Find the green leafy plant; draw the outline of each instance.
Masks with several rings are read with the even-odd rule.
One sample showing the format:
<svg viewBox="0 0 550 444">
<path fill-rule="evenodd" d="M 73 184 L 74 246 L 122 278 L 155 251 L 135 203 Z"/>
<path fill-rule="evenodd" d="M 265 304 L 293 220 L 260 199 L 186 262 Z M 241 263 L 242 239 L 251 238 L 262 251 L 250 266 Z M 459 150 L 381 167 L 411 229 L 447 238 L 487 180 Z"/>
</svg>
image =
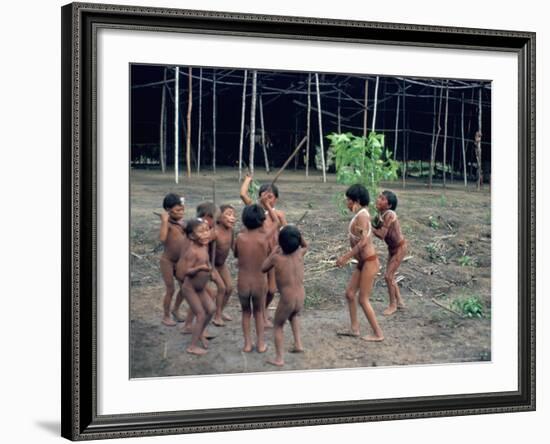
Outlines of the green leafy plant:
<svg viewBox="0 0 550 444">
<path fill-rule="evenodd" d="M 443 194 L 441 194 L 439 200 L 439 205 L 443 207 L 446 207 L 448 202 L 447 201 L 447 197 Z"/>
<path fill-rule="evenodd" d="M 474 258 L 470 256 L 466 255 L 464 255 L 460 257 L 459 256 L 458 261 L 459 265 L 464 266 L 475 266 L 476 264 L 476 262 Z"/>
<path fill-rule="evenodd" d="M 439 229 L 440 225 L 438 219 L 430 215 L 428 219 L 429 221 L 429 225 L 432 229 L 436 230 Z"/>
<path fill-rule="evenodd" d="M 454 300 L 451 305 L 453 309 L 461 313 L 465 316 L 471 318 L 484 318 L 484 306 L 482 300 L 476 295 L 474 295 L 469 297 L 461 298 Z"/>
<path fill-rule="evenodd" d="M 258 192 L 260 187 L 260 183 L 255 179 L 254 179 L 250 182 L 248 190 L 248 194 L 253 200 L 257 195 L 258 197 Z"/>
<path fill-rule="evenodd" d="M 377 196 L 380 181 L 397 180 L 398 162 L 392 159 L 392 152 L 384 147 L 384 135 L 372 132 L 366 137 L 355 136 L 351 133 L 333 133 L 326 136 L 331 143 L 327 155 L 327 164 L 334 159 L 337 182 L 345 185 L 360 184 L 364 185 L 372 196 Z"/>
</svg>

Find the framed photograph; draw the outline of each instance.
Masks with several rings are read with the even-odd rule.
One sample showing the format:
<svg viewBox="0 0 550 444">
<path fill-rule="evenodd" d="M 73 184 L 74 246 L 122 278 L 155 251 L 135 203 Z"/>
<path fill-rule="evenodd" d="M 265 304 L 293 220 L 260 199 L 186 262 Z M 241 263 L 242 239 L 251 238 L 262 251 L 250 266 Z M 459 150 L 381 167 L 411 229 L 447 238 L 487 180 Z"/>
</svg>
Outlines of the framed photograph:
<svg viewBox="0 0 550 444">
<path fill-rule="evenodd" d="M 535 410 L 535 33 L 108 5 L 71 3 L 62 8 L 62 436 L 72 440 L 97 439 Z"/>
</svg>

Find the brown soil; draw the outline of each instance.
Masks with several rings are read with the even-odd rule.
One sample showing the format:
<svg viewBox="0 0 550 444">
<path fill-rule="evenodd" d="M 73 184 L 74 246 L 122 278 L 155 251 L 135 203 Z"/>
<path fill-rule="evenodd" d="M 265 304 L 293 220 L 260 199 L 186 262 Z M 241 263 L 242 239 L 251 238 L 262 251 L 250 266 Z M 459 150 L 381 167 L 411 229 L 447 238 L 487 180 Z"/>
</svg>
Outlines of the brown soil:
<svg viewBox="0 0 550 444">
<path fill-rule="evenodd" d="M 401 293 L 407 306 L 389 318 L 381 315 L 388 302 L 387 290 L 382 276 L 377 280 L 371 300 L 385 337 L 382 343 L 367 343 L 359 339 L 337 336 L 335 331 L 349 328 L 349 317 L 344 297 L 344 289 L 351 273 L 351 265 L 343 269 L 334 268 L 335 257 L 347 249 L 346 229 L 351 215 L 341 215 L 334 197 L 346 188 L 336 183 L 332 174 L 324 185 L 316 172 L 307 179 L 302 171 L 288 171 L 278 181 L 280 197 L 277 207 L 285 212 L 290 223 L 302 220 L 300 227 L 310 246 L 305 262 L 306 308 L 302 316 L 302 336 L 305 352 L 300 354 L 285 353 L 285 365 L 282 370 L 294 370 L 486 361 L 491 359 L 490 325 L 490 270 L 491 224 L 489 187 L 478 193 L 471 187 L 466 191 L 457 180 L 443 189 L 439 183 L 430 191 L 423 182 L 409 182 L 404 190 L 399 181 L 386 186 L 396 191 L 399 199 L 398 214 L 409 245 L 408 257 L 399 269 Z M 264 362 L 274 356 L 273 333 L 267 329 L 268 353 L 241 353 L 243 343 L 238 298 L 233 292 L 226 311 L 235 319 L 224 327 L 209 326 L 209 331 L 218 336 L 210 342 L 209 354 L 199 357 L 185 352 L 191 336 L 181 334 L 178 328 L 161 325 L 163 286 L 157 263 L 163 247 L 158 242 L 159 219 L 152 211 L 160 212 L 163 196 L 170 191 L 178 192 L 186 197 L 186 218 L 194 216 L 194 209 L 199 202 L 212 199 L 213 177 L 210 172 L 181 180 L 179 185 L 174 184 L 173 175 L 150 171 L 131 171 L 131 234 L 130 357 L 131 378 L 148 377 L 271 371 L 276 369 Z M 238 195 L 237 170 L 219 168 L 216 177 L 216 202 L 234 204 L 239 213 L 243 206 Z M 484 318 L 470 318 L 451 312 L 436 303 L 452 309 L 454 300 L 462 300 L 472 296 L 480 298 L 484 307 Z M 292 333 L 288 323 L 285 327 L 285 350 L 292 348 Z M 385 267 L 386 249 L 383 243 L 375 240 L 381 261 Z M 360 310 L 362 334 L 371 333 L 365 318 Z M 229 257 L 232 276 L 236 280 L 235 258 Z M 258 181 L 269 180 L 265 173 L 257 172 Z"/>
</svg>

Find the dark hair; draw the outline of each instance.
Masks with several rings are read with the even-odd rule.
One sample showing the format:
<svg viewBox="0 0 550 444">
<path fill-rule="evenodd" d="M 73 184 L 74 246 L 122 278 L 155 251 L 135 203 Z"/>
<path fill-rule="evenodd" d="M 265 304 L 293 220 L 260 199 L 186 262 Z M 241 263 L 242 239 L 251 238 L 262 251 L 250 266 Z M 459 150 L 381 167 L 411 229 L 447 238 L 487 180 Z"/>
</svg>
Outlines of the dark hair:
<svg viewBox="0 0 550 444">
<path fill-rule="evenodd" d="M 185 232 L 188 237 L 190 236 L 199 225 L 206 223 L 205 219 L 197 218 L 196 218 L 188 220 L 185 227 Z"/>
<path fill-rule="evenodd" d="M 301 234 L 297 227 L 293 225 L 287 225 L 283 227 L 279 233 L 278 242 L 282 249 L 285 254 L 291 254 L 299 248 L 301 244 Z"/>
<path fill-rule="evenodd" d="M 388 190 L 384 190 L 381 194 L 385 196 L 387 200 L 391 210 L 395 210 L 397 206 L 398 201 L 397 196 L 393 192 Z"/>
<path fill-rule="evenodd" d="M 169 193 L 164 197 L 163 202 L 163 207 L 165 210 L 169 210 L 172 208 L 177 205 L 183 205 L 182 201 L 182 197 L 177 194 L 173 193 Z"/>
<path fill-rule="evenodd" d="M 264 209 L 260 205 L 256 204 L 252 204 L 244 208 L 242 215 L 242 220 L 244 225 L 249 229 L 255 229 L 261 227 L 263 223 L 266 218 Z"/>
<path fill-rule="evenodd" d="M 223 213 L 224 211 L 228 209 L 231 209 L 235 210 L 234 206 L 230 204 L 224 204 L 220 205 L 220 212 Z"/>
<path fill-rule="evenodd" d="M 347 189 L 345 194 L 347 198 L 355 202 L 359 202 L 361 206 L 366 206 L 369 204 L 370 200 L 369 194 L 367 189 L 363 185 L 359 184 L 354 184 Z"/>
<path fill-rule="evenodd" d="M 204 202 L 200 204 L 199 204 L 196 209 L 196 217 L 198 218 L 202 218 L 210 216 L 210 217 L 214 218 L 216 213 L 217 213 L 217 208 L 215 204 L 211 202 Z"/>
<path fill-rule="evenodd" d="M 265 183 L 261 185 L 259 189 L 258 194 L 260 196 L 265 192 L 272 192 L 274 196 L 278 199 L 279 195 L 278 189 L 276 185 L 274 184 L 269 183 Z"/>
</svg>

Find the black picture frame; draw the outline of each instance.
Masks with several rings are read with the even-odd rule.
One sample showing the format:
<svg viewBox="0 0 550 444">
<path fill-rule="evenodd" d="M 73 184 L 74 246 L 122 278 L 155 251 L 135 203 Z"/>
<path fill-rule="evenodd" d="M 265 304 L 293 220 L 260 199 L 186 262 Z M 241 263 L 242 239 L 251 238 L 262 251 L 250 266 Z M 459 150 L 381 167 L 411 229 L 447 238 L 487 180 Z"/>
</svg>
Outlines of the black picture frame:
<svg viewBox="0 0 550 444">
<path fill-rule="evenodd" d="M 112 438 L 277 427 L 525 411 L 535 410 L 535 33 L 525 32 L 350 21 L 314 18 L 275 16 L 95 4 L 73 3 L 62 7 L 62 332 L 62 436 L 72 440 Z M 510 52 L 517 54 L 519 70 L 519 135 L 518 144 L 519 204 L 518 331 L 518 391 L 508 392 L 339 402 L 128 414 L 102 416 L 97 414 L 96 348 L 96 213 L 96 125 L 95 40 L 98 27 L 208 33 L 213 34 L 415 46 Z"/>
</svg>

